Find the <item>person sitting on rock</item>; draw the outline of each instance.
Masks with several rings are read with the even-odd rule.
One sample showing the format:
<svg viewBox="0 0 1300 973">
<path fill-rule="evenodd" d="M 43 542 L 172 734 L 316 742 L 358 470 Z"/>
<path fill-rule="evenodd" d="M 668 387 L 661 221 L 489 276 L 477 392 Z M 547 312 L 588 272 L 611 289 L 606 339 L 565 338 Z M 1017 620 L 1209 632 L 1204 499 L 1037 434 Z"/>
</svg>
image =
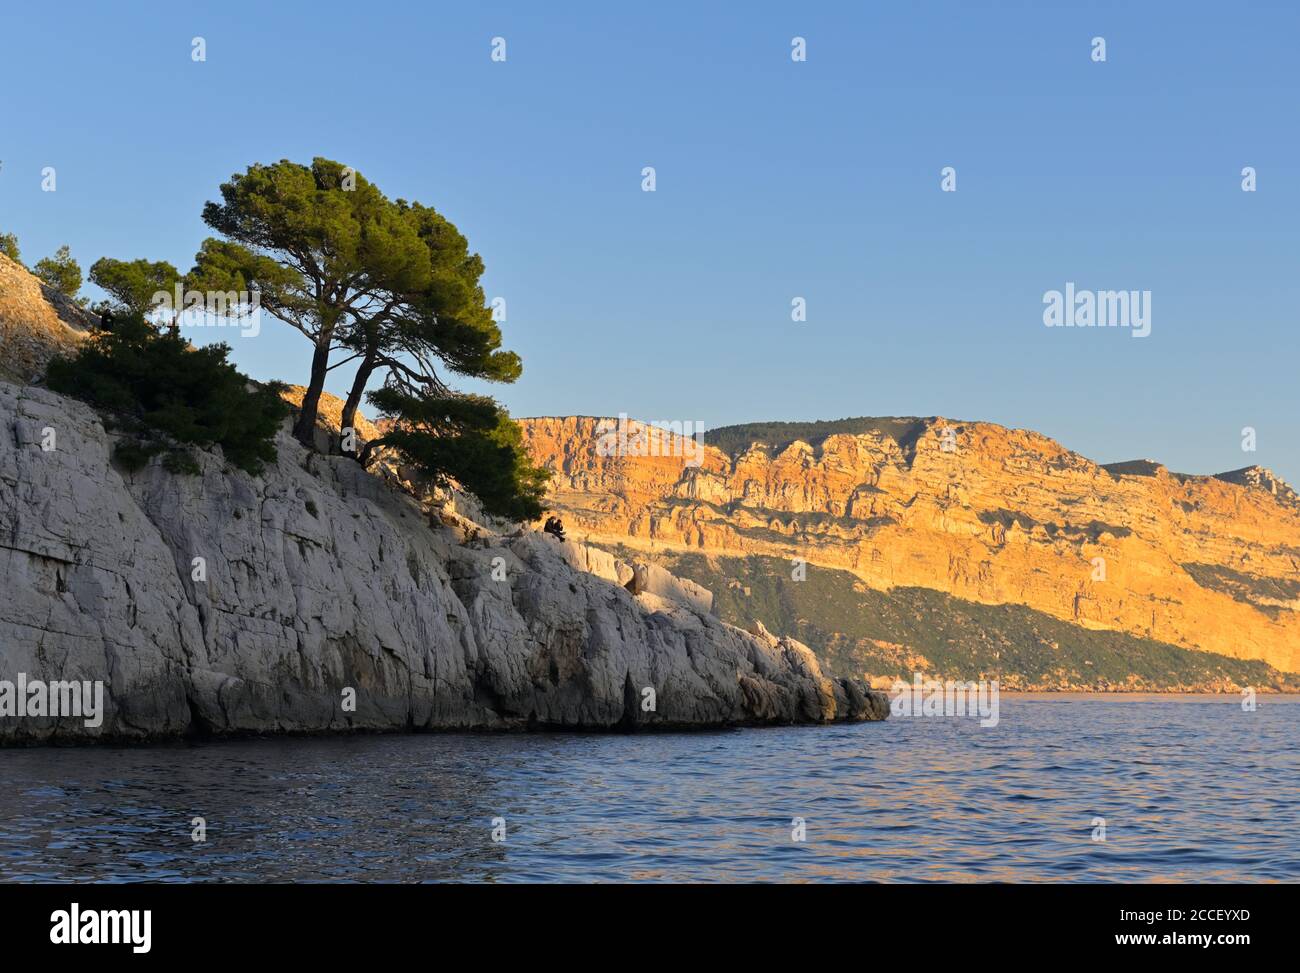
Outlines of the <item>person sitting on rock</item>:
<svg viewBox="0 0 1300 973">
<path fill-rule="evenodd" d="M 544 531 L 555 536 L 561 541 L 565 540 L 564 532 L 562 522 L 558 517 L 552 516 L 546 522 L 544 526 Z"/>
</svg>

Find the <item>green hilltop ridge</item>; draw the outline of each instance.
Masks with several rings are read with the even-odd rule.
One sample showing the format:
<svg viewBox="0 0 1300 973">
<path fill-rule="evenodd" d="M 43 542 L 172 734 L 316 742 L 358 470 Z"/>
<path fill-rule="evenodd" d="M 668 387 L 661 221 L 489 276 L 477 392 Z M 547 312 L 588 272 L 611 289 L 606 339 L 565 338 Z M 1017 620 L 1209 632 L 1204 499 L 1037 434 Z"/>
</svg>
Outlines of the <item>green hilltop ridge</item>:
<svg viewBox="0 0 1300 973">
<path fill-rule="evenodd" d="M 939 421 L 938 417 L 853 417 L 831 420 L 785 421 L 760 421 L 717 427 L 703 434 L 705 444 L 716 448 L 734 460 L 752 445 L 758 445 L 778 454 L 798 440 L 817 448 L 833 435 L 860 435 L 873 433 L 893 439 L 906 455 L 911 455 L 916 443 L 930 424 Z M 1162 463 L 1148 459 L 1135 459 L 1098 465 L 1113 476 L 1156 476 L 1162 471 L 1179 480 L 1211 478 L 1268 492 L 1287 505 L 1300 506 L 1300 493 L 1270 470 L 1255 465 L 1209 475 L 1180 473 L 1168 470 Z M 968 424 L 969 420 L 948 419 L 955 428 Z"/>
<path fill-rule="evenodd" d="M 929 420 L 915 417 L 859 417 L 841 419 L 786 422 L 775 421 L 746 423 L 709 429 L 704 435 L 704 442 L 734 458 L 755 443 L 779 453 L 795 441 L 802 441 L 816 447 L 832 435 L 859 435 L 873 432 L 893 438 L 905 452 L 912 447 L 923 432 Z"/>
<path fill-rule="evenodd" d="M 809 565 L 804 581 L 791 581 L 789 560 L 762 556 L 730 557 L 690 553 L 632 551 L 618 545 L 613 553 L 627 559 L 648 559 L 715 592 L 715 610 L 724 621 L 743 627 L 757 620 L 774 633 L 792 636 L 814 648 L 825 670 L 838 676 L 909 678 L 914 671 L 944 679 L 1001 678 L 1003 689 L 1031 691 L 1230 691 L 1243 686 L 1287 692 L 1300 690 L 1300 680 L 1259 660 L 1245 660 L 1180 647 L 1119 632 L 1083 628 L 1020 605 L 982 605 L 927 588 L 905 587 L 882 592 L 867 588 L 851 572 Z"/>
</svg>

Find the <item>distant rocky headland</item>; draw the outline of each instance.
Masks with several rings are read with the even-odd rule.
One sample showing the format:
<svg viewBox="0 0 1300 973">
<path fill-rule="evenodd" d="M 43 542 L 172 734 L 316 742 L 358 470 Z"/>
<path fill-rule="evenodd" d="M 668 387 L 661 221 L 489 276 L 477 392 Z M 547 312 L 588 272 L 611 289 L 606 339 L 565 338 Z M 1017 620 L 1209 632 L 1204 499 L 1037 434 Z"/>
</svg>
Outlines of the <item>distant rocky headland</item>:
<svg viewBox="0 0 1300 973">
<path fill-rule="evenodd" d="M 1300 683 L 1300 500 L 1288 484 L 1258 466 L 1212 476 L 1184 476 L 1148 460 L 1101 466 L 1036 432 L 944 418 L 869 418 L 803 423 L 763 423 L 714 429 L 692 442 L 623 418 L 559 417 L 520 420 L 533 459 L 553 471 L 547 502 L 561 510 L 574 535 L 622 555 L 649 559 L 714 591 L 721 618 L 762 624 L 813 645 L 827 670 L 888 685 L 917 671 L 940 678 L 998 678 L 1004 689 L 1040 690 L 1236 692 L 1244 687 L 1294 691 Z"/>
</svg>

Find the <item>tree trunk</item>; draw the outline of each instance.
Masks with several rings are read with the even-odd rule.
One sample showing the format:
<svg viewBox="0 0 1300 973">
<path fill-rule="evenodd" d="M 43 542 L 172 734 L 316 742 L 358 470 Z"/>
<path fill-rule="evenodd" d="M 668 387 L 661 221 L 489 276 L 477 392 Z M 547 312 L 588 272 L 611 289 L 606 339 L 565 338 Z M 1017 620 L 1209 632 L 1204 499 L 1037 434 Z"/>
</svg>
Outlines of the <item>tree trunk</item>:
<svg viewBox="0 0 1300 973">
<path fill-rule="evenodd" d="M 299 415 L 293 430 L 294 437 L 310 448 L 315 447 L 315 429 L 319 406 L 319 402 L 328 371 L 328 362 L 332 338 L 332 329 L 323 330 L 317 342 L 313 356 L 310 381 L 302 401 Z"/>
<path fill-rule="evenodd" d="M 368 383 L 375 370 L 375 363 L 378 349 L 372 344 L 367 350 L 366 354 L 357 370 L 352 387 L 344 404 L 341 417 L 341 431 L 352 427 L 355 442 L 356 432 L 354 424 L 357 410 Z"/>
<path fill-rule="evenodd" d="M 368 441 L 360 448 L 357 459 L 363 468 L 368 468 L 373 457 L 378 449 L 382 446 L 386 445 L 387 441 L 385 437 Z"/>
</svg>

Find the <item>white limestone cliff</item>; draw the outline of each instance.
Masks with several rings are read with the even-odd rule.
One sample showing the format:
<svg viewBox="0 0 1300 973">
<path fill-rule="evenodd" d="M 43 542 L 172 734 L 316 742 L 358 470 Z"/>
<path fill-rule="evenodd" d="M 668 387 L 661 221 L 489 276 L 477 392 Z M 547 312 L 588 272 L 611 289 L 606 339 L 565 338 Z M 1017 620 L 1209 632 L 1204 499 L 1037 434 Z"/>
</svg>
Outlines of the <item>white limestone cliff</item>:
<svg viewBox="0 0 1300 973">
<path fill-rule="evenodd" d="M 627 590 L 636 568 L 601 552 L 519 527 L 504 535 L 449 513 L 450 526 L 383 478 L 366 472 L 350 459 L 310 453 L 282 430 L 277 461 L 256 478 L 225 464 L 218 452 L 200 454 L 199 476 L 169 474 L 157 460 L 134 475 L 119 471 L 111 462 L 112 438 L 90 407 L 41 388 L 0 382 L 0 680 L 102 680 L 105 712 L 98 728 L 74 717 L 0 716 L 0 742 L 154 738 L 204 733 L 477 728 L 667 728 L 885 718 L 888 700 L 858 684 L 824 678 L 811 651 L 793 640 L 751 635 L 714 618 L 703 591 L 670 576 Z M 344 707 L 348 689 L 355 690 L 355 712 Z"/>
</svg>

